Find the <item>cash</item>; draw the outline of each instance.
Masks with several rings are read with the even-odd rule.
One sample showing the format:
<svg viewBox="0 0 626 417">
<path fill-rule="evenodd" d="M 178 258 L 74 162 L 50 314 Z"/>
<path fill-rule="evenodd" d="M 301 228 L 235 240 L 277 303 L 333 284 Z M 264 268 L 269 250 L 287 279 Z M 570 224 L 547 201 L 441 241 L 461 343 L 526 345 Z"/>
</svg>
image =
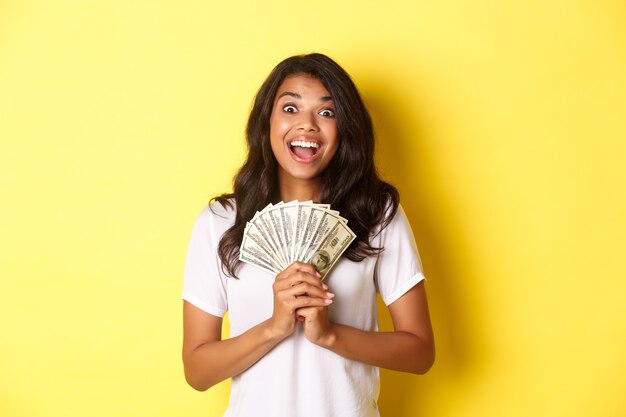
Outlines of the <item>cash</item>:
<svg viewBox="0 0 626 417">
<path fill-rule="evenodd" d="M 296 261 L 309 263 L 316 267 L 323 280 L 344 252 L 356 237 L 347 225 L 347 220 L 340 216 L 339 212 L 331 209 L 328 204 L 320 204 L 309 201 L 302 202 L 293 201 L 285 203 L 270 204 L 256 214 L 246 225 L 240 250 L 239 259 L 272 274 L 277 274 Z"/>
</svg>

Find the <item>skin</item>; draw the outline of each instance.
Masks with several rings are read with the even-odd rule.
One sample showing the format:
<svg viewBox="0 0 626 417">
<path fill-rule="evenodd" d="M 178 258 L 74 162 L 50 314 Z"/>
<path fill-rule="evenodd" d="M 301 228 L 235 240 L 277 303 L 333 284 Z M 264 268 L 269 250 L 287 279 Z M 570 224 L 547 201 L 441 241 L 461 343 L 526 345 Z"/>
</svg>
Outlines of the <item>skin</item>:
<svg viewBox="0 0 626 417">
<path fill-rule="evenodd" d="M 296 325 L 303 325 L 306 338 L 311 342 L 350 359 L 389 369 L 421 374 L 429 370 L 434 360 L 434 342 L 425 289 L 422 281 L 388 306 L 394 327 L 394 332 L 370 332 L 330 322 L 328 318 L 328 305 L 332 303 L 334 296 L 319 278 L 319 274 L 312 265 L 296 262 L 276 276 L 273 286 L 274 302 L 273 316 L 236 337 L 221 341 L 222 319 L 207 313 L 185 301 L 183 308 L 184 333 L 183 344 L 183 359 L 186 379 L 191 386 L 202 391 L 226 379 L 242 373 L 293 332 Z M 278 173 L 282 201 L 307 200 L 317 201 L 321 192 L 320 176 L 336 152 L 340 140 L 333 111 L 333 104 L 329 93 L 320 81 L 309 76 L 297 75 L 286 78 L 277 92 L 270 121 L 270 138 L 273 151 L 280 166 Z M 290 153 L 289 143 L 293 140 L 315 141 L 319 146 L 316 156 L 303 162 Z"/>
<path fill-rule="evenodd" d="M 339 137 L 336 120 L 334 116 L 334 104 L 329 92 L 319 80 L 309 76 L 297 75 L 286 78 L 277 91 L 270 120 L 270 138 L 272 149 L 278 163 L 278 177 L 282 201 L 298 200 L 302 201 L 311 200 L 317 201 L 321 192 L 319 177 L 331 161 L 339 146 Z M 301 140 L 318 143 L 319 147 L 314 159 L 310 161 L 298 161 L 290 150 L 289 143 L 294 140 Z"/>
</svg>

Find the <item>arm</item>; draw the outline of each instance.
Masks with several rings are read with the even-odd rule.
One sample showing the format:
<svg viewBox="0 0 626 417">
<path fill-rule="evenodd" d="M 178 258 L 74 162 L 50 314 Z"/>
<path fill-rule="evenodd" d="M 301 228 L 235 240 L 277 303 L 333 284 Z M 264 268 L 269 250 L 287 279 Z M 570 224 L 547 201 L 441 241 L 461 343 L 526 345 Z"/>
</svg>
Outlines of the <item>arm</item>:
<svg viewBox="0 0 626 417">
<path fill-rule="evenodd" d="M 183 307 L 184 336 L 183 341 L 183 358 L 186 381 L 195 389 L 203 391 L 226 379 L 242 372 L 256 362 L 277 344 L 281 340 L 270 328 L 268 320 L 252 328 L 243 334 L 231 339 L 221 340 L 222 318 L 207 313 L 185 301 Z"/>
<path fill-rule="evenodd" d="M 307 306 L 328 306 L 332 301 L 332 294 L 327 292 L 312 266 L 300 263 L 294 263 L 278 275 L 273 286 L 274 296 L 274 309 L 272 317 L 236 337 L 221 341 L 222 318 L 209 314 L 185 301 L 183 308 L 183 358 L 186 380 L 195 389 L 203 391 L 223 380 L 241 373 L 250 367 L 281 341 L 295 330 L 296 309 Z"/>
<path fill-rule="evenodd" d="M 310 341 L 350 359 L 389 369 L 420 374 L 427 372 L 433 364 L 435 355 L 433 334 L 429 316 L 425 289 L 423 280 L 389 306 L 390 312 L 394 326 L 394 332 L 370 332 L 343 325 L 328 322 L 326 315 L 327 308 L 308 308 L 300 309 L 297 313 L 305 317 L 305 334 Z"/>
</svg>

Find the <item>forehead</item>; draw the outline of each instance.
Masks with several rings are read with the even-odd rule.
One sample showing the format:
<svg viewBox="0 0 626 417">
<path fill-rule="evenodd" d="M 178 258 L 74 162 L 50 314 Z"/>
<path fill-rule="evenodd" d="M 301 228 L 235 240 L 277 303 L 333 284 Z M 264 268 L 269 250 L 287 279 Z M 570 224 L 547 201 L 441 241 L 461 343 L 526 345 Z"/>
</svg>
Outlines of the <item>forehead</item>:
<svg viewBox="0 0 626 417">
<path fill-rule="evenodd" d="M 303 97 L 307 96 L 318 99 L 323 97 L 327 99 L 331 95 L 321 81 L 317 78 L 309 75 L 301 74 L 294 74 L 296 75 L 291 75 L 285 78 L 279 87 L 276 93 L 276 100 L 285 92 L 294 93 Z"/>
</svg>

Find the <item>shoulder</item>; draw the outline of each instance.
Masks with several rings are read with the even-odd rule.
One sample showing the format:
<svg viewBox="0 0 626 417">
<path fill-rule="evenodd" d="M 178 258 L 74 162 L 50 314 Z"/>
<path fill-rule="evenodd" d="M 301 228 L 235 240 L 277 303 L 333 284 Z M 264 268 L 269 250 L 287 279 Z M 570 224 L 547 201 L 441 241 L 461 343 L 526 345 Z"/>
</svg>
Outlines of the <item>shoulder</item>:
<svg viewBox="0 0 626 417">
<path fill-rule="evenodd" d="M 413 232 L 408 218 L 402 206 L 398 205 L 395 210 L 390 206 L 387 207 L 383 221 L 376 227 L 374 237 L 378 239 L 378 245 L 384 248 L 394 241 L 405 241 L 409 242 L 413 240 Z"/>
<path fill-rule="evenodd" d="M 220 236 L 229 228 L 234 224 L 236 215 L 236 203 L 231 199 L 225 204 L 218 201 L 213 201 L 208 204 L 202 209 L 197 218 L 195 224 L 195 228 L 210 234 Z"/>
<path fill-rule="evenodd" d="M 390 219 L 389 217 L 389 222 L 392 223 L 409 224 L 408 219 L 406 214 L 402 206 L 403 205 L 398 204 L 397 208 L 394 213 L 389 213 Z"/>
<path fill-rule="evenodd" d="M 383 214 L 380 221 L 374 229 L 374 236 L 378 235 L 382 233 L 387 229 L 393 226 L 400 224 L 408 223 L 406 215 L 403 209 L 401 204 L 396 200 L 388 199 L 385 206 L 383 210 Z"/>
<path fill-rule="evenodd" d="M 209 203 L 204 209 L 209 217 L 214 217 L 220 219 L 234 219 L 236 215 L 236 202 L 232 197 L 231 199 L 225 200 L 225 202 L 215 200 Z"/>
</svg>

